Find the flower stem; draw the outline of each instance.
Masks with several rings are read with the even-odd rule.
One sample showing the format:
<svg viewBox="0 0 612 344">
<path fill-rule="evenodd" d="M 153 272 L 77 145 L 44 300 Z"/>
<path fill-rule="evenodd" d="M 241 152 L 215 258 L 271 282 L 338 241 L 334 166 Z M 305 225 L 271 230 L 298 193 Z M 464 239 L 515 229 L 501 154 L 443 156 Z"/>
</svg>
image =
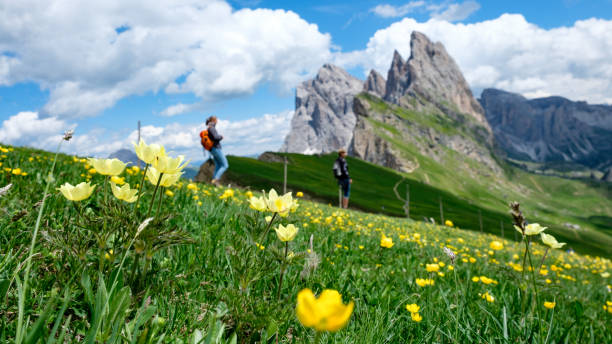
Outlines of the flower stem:
<svg viewBox="0 0 612 344">
<path fill-rule="evenodd" d="M 318 344 L 320 341 L 321 336 L 321 332 L 317 331 L 316 330 L 313 342 L 314 344 Z"/>
<path fill-rule="evenodd" d="M 537 316 L 537 321 L 538 331 L 540 335 L 540 339 L 542 339 L 542 330 L 539 305 L 539 296 L 536 283 L 536 278 L 535 271 L 533 268 L 532 260 L 530 252 L 528 251 L 529 264 L 530 264 L 532 276 L 532 283 L 535 295 L 536 308 Z"/>
<path fill-rule="evenodd" d="M 153 195 L 151 201 L 147 214 L 147 218 L 149 218 L 155 199 L 157 192 L 163 176 L 163 173 L 160 173 Z"/>
<path fill-rule="evenodd" d="M 159 216 L 162 202 L 162 199 L 164 192 L 163 193 L 160 189 L 160 194 L 158 202 L 158 206 L 156 215 Z"/>
<path fill-rule="evenodd" d="M 277 292 L 277 300 L 280 300 L 280 295 L 282 287 L 283 282 L 283 278 L 286 266 L 286 263 L 288 251 L 288 245 L 289 241 L 285 242 L 285 247 L 284 256 L 283 260 L 281 264 L 280 277 L 279 284 Z"/>
<path fill-rule="evenodd" d="M 275 212 L 272 218 L 268 224 L 268 225 L 263 235 L 259 241 L 263 243 L 263 241 L 266 237 L 271 227 L 271 226 L 275 219 L 278 213 Z"/>
<path fill-rule="evenodd" d="M 134 204 L 134 206 L 135 208 L 138 203 L 139 205 L 139 200 L 141 196 L 142 191 L 145 178 L 149 166 L 148 162 L 145 166 L 145 168 L 140 182 L 139 187 L 137 198 L 137 200 Z"/>
<path fill-rule="evenodd" d="M 538 273 L 540 273 L 542 267 L 546 257 L 549 250 L 549 248 L 547 248 L 539 266 Z"/>
</svg>

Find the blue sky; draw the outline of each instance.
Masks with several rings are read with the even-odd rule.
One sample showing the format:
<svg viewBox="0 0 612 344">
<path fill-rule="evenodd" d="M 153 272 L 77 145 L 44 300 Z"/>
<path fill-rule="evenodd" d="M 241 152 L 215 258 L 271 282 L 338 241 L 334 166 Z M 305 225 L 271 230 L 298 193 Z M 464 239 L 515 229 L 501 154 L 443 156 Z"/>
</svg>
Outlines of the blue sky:
<svg viewBox="0 0 612 344">
<path fill-rule="evenodd" d="M 531 97 L 555 95 L 597 103 L 612 103 L 612 0 L 519 1 L 339 1 L 163 0 L 154 5 L 144 0 L 92 2 L 54 0 L 42 7 L 39 2 L 0 0 L 0 142 L 48 148 L 65 127 L 76 128 L 75 143 L 65 148 L 67 152 L 88 155 L 105 156 L 116 149 L 129 146 L 138 120 L 142 121 L 146 140 L 163 143 L 171 150 L 197 160 L 201 155 L 197 140 L 202 120 L 211 113 L 223 119 L 220 126 L 226 137 L 226 151 L 232 154 L 247 155 L 279 148 L 288 130 L 294 104 L 294 88 L 300 82 L 312 77 L 324 62 L 336 63 L 361 79 L 372 68 L 385 75 L 394 49 L 409 57 L 409 32 L 418 30 L 443 43 L 462 69 L 476 96 L 486 87 L 501 88 Z"/>
</svg>

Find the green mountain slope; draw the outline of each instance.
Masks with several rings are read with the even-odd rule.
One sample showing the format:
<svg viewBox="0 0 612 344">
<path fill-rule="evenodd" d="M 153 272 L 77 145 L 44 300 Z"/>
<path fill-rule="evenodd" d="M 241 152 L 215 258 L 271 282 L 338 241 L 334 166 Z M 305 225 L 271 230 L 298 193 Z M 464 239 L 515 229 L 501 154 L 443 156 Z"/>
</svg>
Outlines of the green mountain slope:
<svg viewBox="0 0 612 344">
<path fill-rule="evenodd" d="M 417 220 L 431 217 L 440 222 L 440 199 L 442 203 L 444 219 L 451 219 L 457 227 L 480 231 L 480 217 L 482 222 L 483 231 L 501 235 L 501 227 L 504 226 L 504 236 L 509 239 L 515 238 L 507 208 L 509 200 L 520 201 L 528 216 L 549 227 L 560 239 L 569 243 L 568 247 L 577 251 L 608 256 L 612 256 L 612 238 L 607 215 L 612 213 L 612 203 L 609 184 L 591 183 L 529 174 L 511 167 L 507 167 L 512 175 L 511 180 L 503 182 L 512 184 L 523 193 L 500 189 L 498 185 L 489 188 L 486 183 L 480 185 L 471 180 L 463 186 L 453 188 L 443 183 L 453 193 L 418 180 L 428 173 L 430 181 L 435 178 L 442 180 L 454 171 L 448 170 L 431 168 L 420 173 L 404 174 L 348 156 L 351 175 L 354 180 L 351 195 L 351 207 L 374 213 L 384 213 L 397 216 L 405 216 L 403 208 L 404 202 L 398 200 L 393 189 L 397 182 L 405 178 L 398 188 L 400 194 L 405 196 L 407 183 L 410 190 L 410 218 Z M 288 157 L 288 190 L 301 191 L 313 198 L 337 205 L 338 188 L 332 175 L 331 167 L 335 158 L 333 154 L 318 156 L 278 153 Z M 240 185 L 249 186 L 256 190 L 274 188 L 282 189 L 283 177 L 283 164 L 229 156 L 230 169 L 226 173 L 229 180 Z M 580 225 L 581 230 L 572 230 L 563 225 L 567 222 Z M 464 190 L 460 194 L 456 193 L 458 189 Z"/>
</svg>

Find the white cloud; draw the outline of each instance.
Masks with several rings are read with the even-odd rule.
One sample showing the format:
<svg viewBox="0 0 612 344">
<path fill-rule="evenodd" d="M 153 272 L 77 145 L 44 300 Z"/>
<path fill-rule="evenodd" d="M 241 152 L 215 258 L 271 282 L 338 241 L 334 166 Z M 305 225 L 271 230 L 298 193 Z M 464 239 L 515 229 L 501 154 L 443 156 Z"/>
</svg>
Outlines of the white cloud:
<svg viewBox="0 0 612 344">
<path fill-rule="evenodd" d="M 412 1 L 400 6 L 396 6 L 385 4 L 378 5 L 369 11 L 381 17 L 385 18 L 389 18 L 402 17 L 420 7 L 425 5 L 425 1 Z"/>
<path fill-rule="evenodd" d="M 433 11 L 431 17 L 435 19 L 442 20 L 450 22 L 459 21 L 463 20 L 467 18 L 473 13 L 480 9 L 480 4 L 475 1 L 466 1 L 462 3 L 449 4 L 448 6 L 429 6 Z"/>
<path fill-rule="evenodd" d="M 458 64 L 476 95 L 484 88 L 494 87 L 527 95 L 554 94 L 577 100 L 584 100 L 594 103 L 612 103 L 612 34 L 612 20 L 590 19 L 575 22 L 573 26 L 544 29 L 526 21 L 521 14 L 505 14 L 495 19 L 470 24 L 454 23 L 433 19 L 423 22 L 406 18 L 376 32 L 370 39 L 364 50 L 336 54 L 335 63 L 348 68 L 362 66 L 366 72 L 373 68 L 386 75 L 395 49 L 406 58 L 410 55 L 410 35 L 413 30 L 423 32 L 434 41 L 440 41 Z"/>
<path fill-rule="evenodd" d="M 257 154 L 268 150 L 277 151 L 280 147 L 289 130 L 291 121 L 294 111 L 288 110 L 277 114 L 265 114 L 261 116 L 237 121 L 220 120 L 217 126 L 218 132 L 224 136 L 222 143 L 223 151 L 227 154 L 243 156 Z M 52 151 L 60 141 L 65 130 L 76 126 L 56 117 L 40 118 L 37 112 L 21 112 L 3 121 L 0 127 L 0 142 L 7 144 L 34 147 Z M 167 151 L 175 155 L 182 154 L 195 161 L 203 159 L 199 134 L 205 127 L 203 123 L 188 124 L 173 123 L 163 126 L 144 125 L 141 129 L 141 137 L 148 143 L 156 143 L 164 145 Z M 138 134 L 136 130 L 115 132 L 101 128 L 82 133 L 76 130 L 73 139 L 62 145 L 62 152 L 84 156 L 106 157 L 111 153 L 122 148 L 132 148 L 132 143 L 137 141 Z"/>
<path fill-rule="evenodd" d="M 57 138 L 56 145 L 63 133 L 66 129 L 74 128 L 74 125 L 69 126 L 62 120 L 55 117 L 41 118 L 37 112 L 24 111 L 10 117 L 2 122 L 0 129 L 0 142 L 5 144 L 20 145 L 31 145 L 40 148 L 46 148 L 48 151 L 53 149 L 47 146 L 50 141 Z"/>
<path fill-rule="evenodd" d="M 163 116 L 169 117 L 174 116 L 197 109 L 202 105 L 198 103 L 187 104 L 181 103 L 177 103 L 177 104 L 170 106 L 163 110 L 159 113 Z"/>
<path fill-rule="evenodd" d="M 223 0 L 161 0 L 157 1 L 137 0 L 133 1 L 113 0 L 104 1 L 56 0 L 42 2 L 35 0 L 3 1 L 0 17 L 0 52 L 9 51 L 12 56 L 0 56 L 0 85 L 9 85 L 32 80 L 51 93 L 43 111 L 64 118 L 77 118 L 96 115 L 127 96 L 159 91 L 192 93 L 207 102 L 252 93 L 258 85 L 269 81 L 286 92 L 305 78 L 314 74 L 321 65 L 330 59 L 331 37 L 318 31 L 317 25 L 310 24 L 291 11 L 260 9 L 243 9 L 235 11 Z M 176 83 L 179 78 L 185 81 Z"/>
</svg>

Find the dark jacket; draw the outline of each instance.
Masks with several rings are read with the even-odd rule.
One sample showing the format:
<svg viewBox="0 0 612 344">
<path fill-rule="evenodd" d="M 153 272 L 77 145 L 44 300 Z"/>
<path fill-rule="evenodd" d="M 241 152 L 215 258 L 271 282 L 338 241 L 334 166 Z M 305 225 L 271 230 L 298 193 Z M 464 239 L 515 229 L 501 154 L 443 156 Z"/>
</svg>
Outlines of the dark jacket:
<svg viewBox="0 0 612 344">
<path fill-rule="evenodd" d="M 214 125 L 210 125 L 209 127 L 208 125 L 208 134 L 209 138 L 213 141 L 213 148 L 221 148 L 221 146 L 220 142 L 223 138 L 223 136 L 218 133 Z"/>
<path fill-rule="evenodd" d="M 345 158 L 339 157 L 338 157 L 334 163 L 333 167 L 334 175 L 337 179 L 350 179 L 349 174 L 348 165 Z"/>
</svg>

